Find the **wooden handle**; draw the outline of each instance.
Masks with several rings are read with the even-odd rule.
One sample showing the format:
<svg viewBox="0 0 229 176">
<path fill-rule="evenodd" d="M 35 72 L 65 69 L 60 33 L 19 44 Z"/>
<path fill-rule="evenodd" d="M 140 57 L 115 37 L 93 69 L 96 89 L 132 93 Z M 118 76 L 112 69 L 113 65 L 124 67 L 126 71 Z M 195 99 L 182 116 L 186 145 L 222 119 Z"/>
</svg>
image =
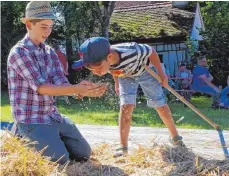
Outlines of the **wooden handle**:
<svg viewBox="0 0 229 176">
<path fill-rule="evenodd" d="M 166 88 L 180 100 L 191 109 L 195 112 L 206 121 L 211 125 L 217 130 L 220 130 L 220 126 L 216 124 L 207 117 L 195 107 L 182 96 L 178 93 L 172 88 L 169 85 L 164 88 Z M 144 66 L 147 71 L 148 72 L 159 81 L 160 84 L 162 81 L 162 80 L 159 76 L 159 75 L 154 72 L 149 66 L 145 65 Z"/>
</svg>

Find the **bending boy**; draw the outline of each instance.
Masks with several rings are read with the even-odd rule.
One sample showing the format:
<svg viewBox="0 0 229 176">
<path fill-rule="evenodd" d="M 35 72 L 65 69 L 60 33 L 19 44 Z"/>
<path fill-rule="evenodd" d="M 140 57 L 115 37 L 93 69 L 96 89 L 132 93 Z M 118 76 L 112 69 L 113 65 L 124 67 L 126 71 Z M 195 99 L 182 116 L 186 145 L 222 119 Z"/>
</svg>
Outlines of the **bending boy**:
<svg viewBox="0 0 229 176">
<path fill-rule="evenodd" d="M 81 44 L 79 54 L 82 59 L 76 62 L 71 66 L 75 69 L 85 66 L 95 74 L 100 76 L 104 75 L 108 72 L 112 74 L 115 82 L 115 88 L 116 92 L 120 97 L 120 117 L 119 121 L 120 133 L 120 141 L 121 147 L 119 151 L 122 154 L 128 151 L 128 138 L 132 117 L 132 113 L 136 104 L 136 94 L 138 85 L 140 85 L 147 99 L 148 107 L 155 108 L 164 123 L 169 131 L 174 144 L 183 145 L 181 136 L 179 136 L 174 123 L 171 112 L 166 102 L 162 88 L 158 81 L 147 72 L 144 70 L 143 64 L 149 65 L 150 63 L 154 65 L 163 81 L 162 84 L 164 86 L 168 84 L 168 79 L 165 73 L 163 72 L 159 58 L 155 50 L 147 44 L 138 44 L 134 42 L 130 43 L 124 43 L 111 46 L 108 40 L 102 37 L 95 37 L 87 39 L 82 45 Z"/>
</svg>

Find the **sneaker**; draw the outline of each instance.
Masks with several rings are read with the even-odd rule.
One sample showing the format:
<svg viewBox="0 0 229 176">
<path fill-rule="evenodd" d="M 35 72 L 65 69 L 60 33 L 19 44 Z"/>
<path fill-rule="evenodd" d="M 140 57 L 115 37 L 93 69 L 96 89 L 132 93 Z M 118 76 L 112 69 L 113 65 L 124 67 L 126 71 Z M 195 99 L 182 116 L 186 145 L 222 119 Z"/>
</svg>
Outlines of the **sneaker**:
<svg viewBox="0 0 229 176">
<path fill-rule="evenodd" d="M 170 140 L 174 146 L 182 147 L 186 147 L 182 140 L 182 137 L 178 135 L 177 136 L 171 139 L 170 137 Z"/>
<path fill-rule="evenodd" d="M 116 151 L 114 155 L 114 159 L 115 158 L 127 155 L 128 153 L 128 147 L 121 147 L 117 149 L 116 150 Z"/>
</svg>

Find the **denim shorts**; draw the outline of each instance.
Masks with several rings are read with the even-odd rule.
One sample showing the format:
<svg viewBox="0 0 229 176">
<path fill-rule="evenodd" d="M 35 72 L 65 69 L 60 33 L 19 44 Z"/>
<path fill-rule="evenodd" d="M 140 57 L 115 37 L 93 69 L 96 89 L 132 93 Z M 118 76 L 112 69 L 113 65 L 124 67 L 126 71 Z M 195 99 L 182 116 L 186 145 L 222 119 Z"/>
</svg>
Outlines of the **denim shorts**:
<svg viewBox="0 0 229 176">
<path fill-rule="evenodd" d="M 120 100 L 120 105 L 131 104 L 136 105 L 137 88 L 140 85 L 147 99 L 147 105 L 152 108 L 157 108 L 166 105 L 166 99 L 163 93 L 162 87 L 160 83 L 152 76 L 146 71 L 144 73 L 139 76 L 133 77 L 120 77 L 118 78 L 119 82 Z M 155 71 L 154 67 L 152 69 Z"/>
</svg>

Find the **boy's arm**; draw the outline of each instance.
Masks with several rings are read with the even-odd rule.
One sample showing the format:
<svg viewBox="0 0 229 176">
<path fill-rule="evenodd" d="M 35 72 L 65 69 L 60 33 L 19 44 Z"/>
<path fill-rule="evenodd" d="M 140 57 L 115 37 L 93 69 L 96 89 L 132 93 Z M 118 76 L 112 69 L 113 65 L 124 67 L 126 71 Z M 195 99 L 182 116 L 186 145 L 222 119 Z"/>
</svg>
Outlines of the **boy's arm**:
<svg viewBox="0 0 229 176">
<path fill-rule="evenodd" d="M 114 79 L 115 84 L 118 84 L 118 77 L 116 76 L 111 75 L 113 76 L 113 81 Z"/>
<path fill-rule="evenodd" d="M 118 96 L 119 96 L 119 86 L 118 77 L 113 75 L 112 74 L 113 78 L 113 79 L 115 83 L 115 91 Z"/>
<path fill-rule="evenodd" d="M 161 78 L 162 80 L 162 84 L 164 87 L 168 86 L 168 78 L 166 74 L 164 72 L 161 65 L 160 60 L 155 50 L 153 49 L 152 48 L 152 53 L 149 58 L 151 63 L 152 64 L 154 65 L 158 72 L 158 74 Z"/>
<path fill-rule="evenodd" d="M 40 86 L 37 91 L 39 94 L 44 95 L 54 96 L 69 95 L 77 95 L 84 96 L 95 97 L 99 97 L 103 95 L 107 88 L 107 86 L 98 84 L 95 84 L 87 82 L 88 83 L 82 83 L 75 85 L 67 84 L 57 85 L 45 83 Z"/>
</svg>

